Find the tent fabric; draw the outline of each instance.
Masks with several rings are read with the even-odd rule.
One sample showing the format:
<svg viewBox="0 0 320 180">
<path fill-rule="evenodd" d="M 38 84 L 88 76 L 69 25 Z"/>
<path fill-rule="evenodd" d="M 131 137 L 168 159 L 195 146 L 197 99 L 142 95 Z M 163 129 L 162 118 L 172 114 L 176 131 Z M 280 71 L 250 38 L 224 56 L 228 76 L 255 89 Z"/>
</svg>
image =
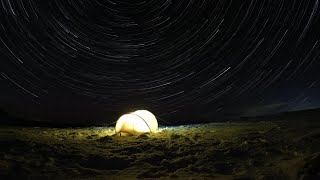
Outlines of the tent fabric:
<svg viewBox="0 0 320 180">
<path fill-rule="evenodd" d="M 132 134 L 144 133 L 151 132 L 153 133 L 157 131 L 158 127 L 158 123 L 156 117 L 150 112 L 146 110 L 139 110 L 137 111 L 123 115 L 117 121 L 115 129 L 116 133 L 120 133 L 122 132 Z"/>
</svg>

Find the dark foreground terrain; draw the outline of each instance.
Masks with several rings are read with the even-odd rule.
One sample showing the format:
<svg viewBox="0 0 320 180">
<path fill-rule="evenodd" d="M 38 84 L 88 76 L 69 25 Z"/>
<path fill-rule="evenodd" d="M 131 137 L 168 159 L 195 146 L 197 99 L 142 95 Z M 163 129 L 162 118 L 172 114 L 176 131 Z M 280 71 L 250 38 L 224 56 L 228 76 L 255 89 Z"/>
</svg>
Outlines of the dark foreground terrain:
<svg viewBox="0 0 320 180">
<path fill-rule="evenodd" d="M 256 122 L 228 123 L 216 123 L 201 125 L 170 127 L 161 127 L 158 133 L 124 137 L 114 136 L 114 128 L 76 128 L 70 129 L 17 127 L 0 127 L 0 173 L 1 179 L 132 179 L 136 178 L 191 179 L 320 179 L 320 124 L 315 121 L 310 122 L 302 121 L 277 120 L 273 122 L 268 121 Z"/>
</svg>

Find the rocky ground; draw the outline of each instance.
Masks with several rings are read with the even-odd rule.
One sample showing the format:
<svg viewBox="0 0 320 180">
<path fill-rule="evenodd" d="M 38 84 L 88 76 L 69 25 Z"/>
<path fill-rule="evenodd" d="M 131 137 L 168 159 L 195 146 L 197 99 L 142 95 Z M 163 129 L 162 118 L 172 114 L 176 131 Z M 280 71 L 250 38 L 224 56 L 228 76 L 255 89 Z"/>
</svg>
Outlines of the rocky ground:
<svg viewBox="0 0 320 180">
<path fill-rule="evenodd" d="M 279 121 L 275 122 L 214 123 L 210 124 L 170 127 L 161 127 L 158 133 L 121 137 L 114 135 L 114 129 L 101 127 L 64 129 L 48 128 L 0 127 L 0 173 L 1 179 L 133 179 L 151 178 L 176 179 L 304 179 L 320 179 L 320 123 L 296 121 Z"/>
</svg>

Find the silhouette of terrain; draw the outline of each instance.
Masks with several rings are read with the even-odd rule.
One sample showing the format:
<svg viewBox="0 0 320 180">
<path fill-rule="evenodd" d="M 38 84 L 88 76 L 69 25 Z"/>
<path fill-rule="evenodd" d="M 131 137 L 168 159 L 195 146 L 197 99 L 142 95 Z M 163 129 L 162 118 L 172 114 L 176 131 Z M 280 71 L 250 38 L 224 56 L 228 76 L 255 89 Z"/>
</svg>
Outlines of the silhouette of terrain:
<svg viewBox="0 0 320 180">
<path fill-rule="evenodd" d="M 320 116 L 320 108 L 316 109 L 311 109 L 289 112 L 285 112 L 267 115 L 261 116 L 253 116 L 241 117 L 237 114 L 227 114 L 213 115 L 197 119 L 193 117 L 189 119 L 188 118 L 187 114 L 184 121 L 172 121 L 165 119 L 168 121 L 163 121 L 159 117 L 160 124 L 167 125 L 195 124 L 203 123 L 220 122 L 246 122 L 269 121 L 276 121 L 286 119 L 290 119 L 291 121 L 304 119 L 302 121 L 317 121 Z M 64 122 L 58 121 L 56 122 L 45 119 L 33 118 L 20 117 L 19 115 L 13 115 L 0 108 L 0 126 L 3 125 L 24 126 L 31 127 L 56 127 L 61 128 L 76 127 L 99 126 L 105 126 L 107 123 L 97 122 L 90 122 L 89 120 L 84 122 L 67 122 L 69 121 Z M 112 124 L 111 122 L 106 125 Z"/>
</svg>

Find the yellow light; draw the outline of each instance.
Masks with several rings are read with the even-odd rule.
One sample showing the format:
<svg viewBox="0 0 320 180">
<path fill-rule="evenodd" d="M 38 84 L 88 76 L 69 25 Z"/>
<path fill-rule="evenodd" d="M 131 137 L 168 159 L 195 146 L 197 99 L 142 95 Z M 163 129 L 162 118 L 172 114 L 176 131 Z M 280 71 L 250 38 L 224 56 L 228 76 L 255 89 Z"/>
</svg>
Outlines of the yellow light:
<svg viewBox="0 0 320 180">
<path fill-rule="evenodd" d="M 154 115 L 150 112 L 146 110 L 140 110 L 124 115 L 122 115 L 117 121 L 115 129 L 116 133 L 121 133 L 121 132 L 125 133 L 134 134 L 138 134 L 151 132 L 153 133 L 157 131 L 158 127 L 158 123 Z"/>
</svg>

